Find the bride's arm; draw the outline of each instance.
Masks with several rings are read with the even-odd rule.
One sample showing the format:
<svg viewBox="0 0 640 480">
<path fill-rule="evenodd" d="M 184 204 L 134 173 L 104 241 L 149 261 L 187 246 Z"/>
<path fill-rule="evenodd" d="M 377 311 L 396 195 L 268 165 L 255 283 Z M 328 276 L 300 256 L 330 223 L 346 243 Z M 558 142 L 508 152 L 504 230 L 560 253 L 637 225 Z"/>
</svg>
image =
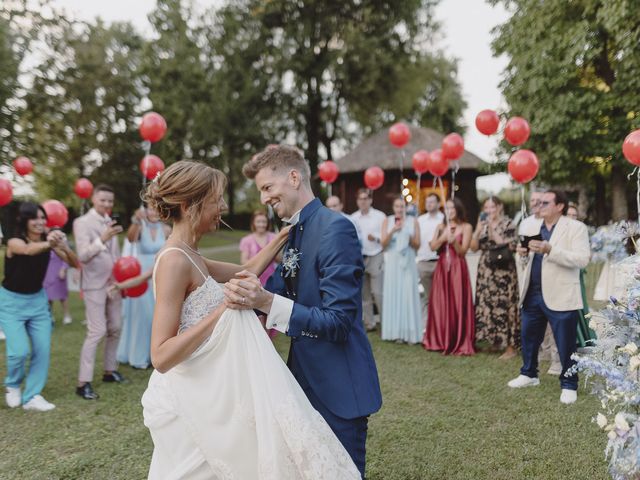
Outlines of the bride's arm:
<svg viewBox="0 0 640 480">
<path fill-rule="evenodd" d="M 290 226 L 282 229 L 270 243 L 266 246 L 255 256 L 242 265 L 216 261 L 204 258 L 209 273 L 218 283 L 225 283 L 234 278 L 236 274 L 244 270 L 250 271 L 259 277 L 268 266 L 269 266 L 285 244 L 287 240 Z"/>
<path fill-rule="evenodd" d="M 154 368 L 161 373 L 166 372 L 189 357 L 211 334 L 217 322 L 226 308 L 225 303 L 208 314 L 205 318 L 178 336 L 178 331 L 182 306 L 189 286 L 192 272 L 191 264 L 181 255 L 168 252 L 158 264 L 156 275 L 156 301 L 152 326 L 151 343 L 151 358 Z"/>
</svg>

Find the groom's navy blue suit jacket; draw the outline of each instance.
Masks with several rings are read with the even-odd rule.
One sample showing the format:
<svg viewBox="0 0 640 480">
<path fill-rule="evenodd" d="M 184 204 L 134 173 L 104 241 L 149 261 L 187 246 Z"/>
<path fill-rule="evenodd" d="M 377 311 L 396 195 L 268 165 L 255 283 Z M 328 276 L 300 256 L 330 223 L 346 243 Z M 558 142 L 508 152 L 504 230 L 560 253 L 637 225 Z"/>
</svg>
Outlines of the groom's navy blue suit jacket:
<svg viewBox="0 0 640 480">
<path fill-rule="evenodd" d="M 287 333 L 291 340 L 288 364 L 294 376 L 305 390 L 310 388 L 327 409 L 339 417 L 349 419 L 370 415 L 380 409 L 382 401 L 377 371 L 370 344 L 363 327 L 361 293 L 364 268 L 360 245 L 354 225 L 345 217 L 324 207 L 316 198 L 301 210 L 299 223 L 292 228 L 286 249 L 295 248 L 300 252 L 300 266 L 295 278 L 284 281 L 281 264 L 269 280 L 266 289 L 295 301 Z"/>
</svg>

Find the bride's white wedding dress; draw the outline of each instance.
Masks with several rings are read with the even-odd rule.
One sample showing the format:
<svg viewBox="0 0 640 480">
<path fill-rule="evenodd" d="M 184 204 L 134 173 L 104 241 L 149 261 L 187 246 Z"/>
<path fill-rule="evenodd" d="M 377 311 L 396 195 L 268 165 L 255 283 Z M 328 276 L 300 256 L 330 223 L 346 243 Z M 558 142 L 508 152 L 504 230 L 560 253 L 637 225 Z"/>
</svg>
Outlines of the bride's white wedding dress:
<svg viewBox="0 0 640 480">
<path fill-rule="evenodd" d="M 154 450 L 149 473 L 149 479 L 283 480 L 294 479 L 332 480 L 361 478 L 356 466 L 322 417 L 314 409 L 273 346 L 256 315 L 251 311 L 227 310 L 219 320 L 211 336 L 186 360 L 164 374 L 154 371 L 142 399 L 144 422 L 149 429 L 154 443 Z M 185 299 L 181 312 L 180 333 L 197 323 L 223 302 L 223 289 L 212 277 L 203 274 L 188 253 L 178 248 L 167 248 L 156 259 L 156 266 L 162 255 L 172 249 L 179 250 L 188 257 L 204 277 L 204 283 Z"/>
</svg>

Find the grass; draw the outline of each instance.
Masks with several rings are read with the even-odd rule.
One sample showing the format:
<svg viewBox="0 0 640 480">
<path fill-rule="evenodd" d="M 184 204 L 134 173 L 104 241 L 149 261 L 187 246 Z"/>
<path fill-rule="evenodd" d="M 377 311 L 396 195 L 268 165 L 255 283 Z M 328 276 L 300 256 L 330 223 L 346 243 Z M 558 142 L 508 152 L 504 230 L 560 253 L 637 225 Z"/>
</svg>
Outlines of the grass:
<svg viewBox="0 0 640 480">
<path fill-rule="evenodd" d="M 382 342 L 376 333 L 370 337 L 379 370 L 384 400 L 383 410 L 371 417 L 369 428 L 367 478 L 372 480 L 473 479 L 581 479 L 597 480 L 608 478 L 603 452 L 607 439 L 591 421 L 600 404 L 581 386 L 578 402 L 571 407 L 559 404 L 559 385 L 556 377 L 542 375 L 541 387 L 516 391 L 509 391 L 505 383 L 517 374 L 521 362 L 517 359 L 504 362 L 489 354 L 461 358 L 445 357 L 418 347 Z M 74 394 L 80 348 L 84 337 L 84 328 L 79 322 L 84 316 L 80 298 L 72 293 L 71 302 L 74 324 L 62 327 L 60 323 L 61 313 L 56 309 L 57 324 L 53 334 L 50 375 L 44 396 L 58 406 L 54 411 L 43 414 L 0 406 L 0 479 L 146 479 L 152 448 L 151 438 L 142 422 L 141 398 L 150 372 L 121 367 L 121 372 L 131 381 L 128 385 L 93 384 L 102 397 L 96 402 L 83 401 Z M 287 338 L 281 335 L 275 341 L 276 348 L 284 357 L 288 348 Z M 220 260 L 237 261 L 237 252 L 224 252 Z M 5 355 L 0 358 L 0 377 L 5 375 Z M 102 359 L 99 353 L 95 372 L 100 372 Z"/>
</svg>

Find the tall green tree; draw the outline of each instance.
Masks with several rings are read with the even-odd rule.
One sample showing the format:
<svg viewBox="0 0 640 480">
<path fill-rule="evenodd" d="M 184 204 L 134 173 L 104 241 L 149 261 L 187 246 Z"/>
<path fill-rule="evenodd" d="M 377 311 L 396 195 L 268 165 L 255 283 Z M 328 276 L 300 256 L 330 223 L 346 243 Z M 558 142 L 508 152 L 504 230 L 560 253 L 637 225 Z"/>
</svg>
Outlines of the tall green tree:
<svg viewBox="0 0 640 480">
<path fill-rule="evenodd" d="M 599 203 L 604 204 L 603 190 L 607 183 L 612 208 L 611 215 L 614 219 L 628 218 L 627 185 L 626 174 L 632 171 L 621 155 L 621 142 L 631 130 L 640 127 L 640 105 L 638 99 L 640 88 L 640 11 L 635 0 L 489 0 L 491 4 L 502 3 L 511 14 L 509 20 L 496 28 L 493 48 L 496 55 L 506 55 L 509 59 L 502 84 L 503 93 L 509 105 L 509 114 L 523 116 L 529 120 L 532 130 L 531 138 L 525 146 L 536 151 L 541 161 L 540 179 L 555 184 L 595 184 L 595 193 L 600 194 Z"/>
</svg>

